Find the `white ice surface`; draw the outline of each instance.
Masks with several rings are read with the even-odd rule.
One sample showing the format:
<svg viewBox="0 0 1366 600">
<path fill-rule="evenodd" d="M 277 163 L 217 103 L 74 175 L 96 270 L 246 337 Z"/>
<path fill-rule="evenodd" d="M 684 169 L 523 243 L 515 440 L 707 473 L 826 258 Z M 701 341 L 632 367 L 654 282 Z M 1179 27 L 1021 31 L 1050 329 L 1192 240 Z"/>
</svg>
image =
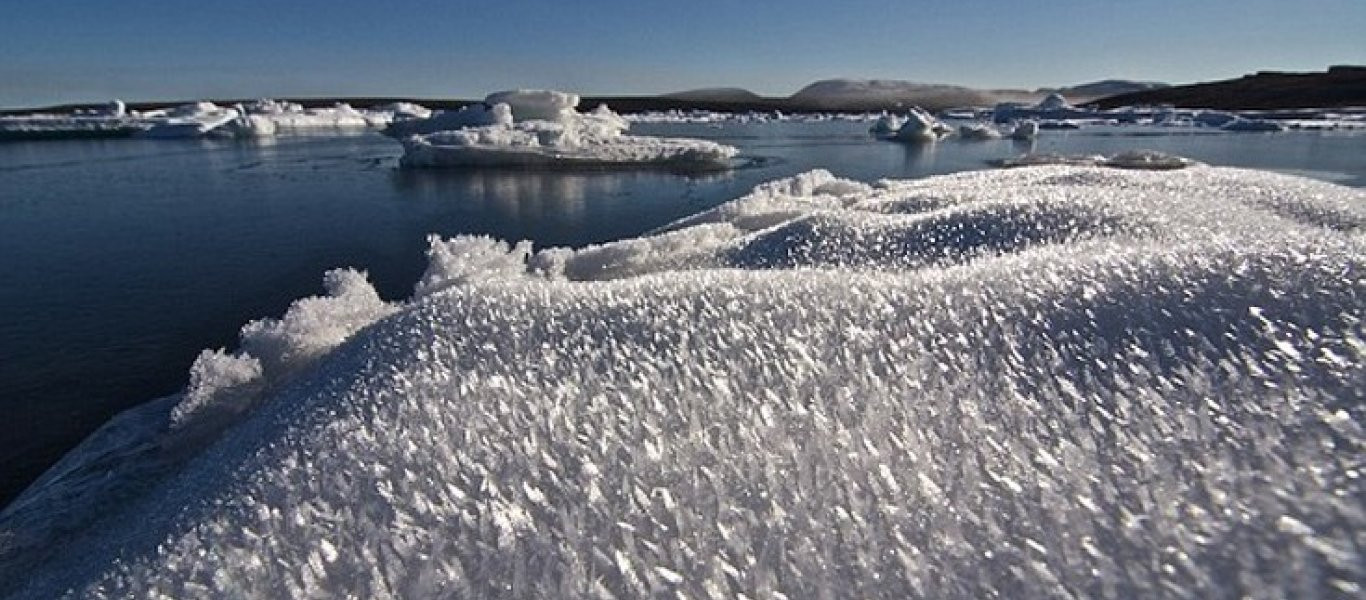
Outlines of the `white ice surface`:
<svg viewBox="0 0 1366 600">
<path fill-rule="evenodd" d="M 925 142 L 934 141 L 953 130 L 940 122 L 927 112 L 917 107 L 912 107 L 906 113 L 892 139 L 910 142 Z"/>
<path fill-rule="evenodd" d="M 1361 482 L 1366 345 L 1366 195 L 1357 190 L 1283 175 L 1199 166 L 1166 172 L 1051 166 L 866 185 L 817 172 L 767 184 L 748 196 L 655 235 L 574 251 L 511 246 L 484 238 L 433 239 L 430 265 L 412 300 L 397 306 L 377 302 L 358 273 L 331 275 L 327 299 L 296 305 L 280 324 L 247 328 L 281 344 L 256 344 L 265 381 L 207 449 L 182 461 L 147 490 L 80 504 L 118 481 L 89 476 L 78 453 L 41 486 L 0 516 L 0 595 L 112 597 L 573 597 L 928 598 L 1350 597 L 1363 585 Z M 177 433 L 165 403 L 124 416 L 92 439 L 89 451 L 115 465 L 118 434 L 150 441 L 126 461 L 166 460 L 154 444 Z M 253 377 L 250 364 L 205 371 L 230 389 Z M 30 524 L 55 520 L 64 524 L 36 539 Z M 89 478 L 86 488 L 61 488 L 64 475 Z"/>
<path fill-rule="evenodd" d="M 400 136 L 405 149 L 401 162 L 404 167 L 538 166 L 547 167 L 654 165 L 687 168 L 727 168 L 731 159 L 739 152 L 737 148 L 703 140 L 624 135 L 631 123 L 604 106 L 582 113 L 574 111 L 579 96 L 545 90 L 492 93 L 484 103 L 452 113 L 440 113 L 425 121 L 400 122 L 390 128 L 390 134 Z"/>
<path fill-rule="evenodd" d="M 339 131 L 352 131 L 383 128 L 393 120 L 393 113 L 384 111 L 358 110 L 343 102 L 329 108 L 306 109 L 296 103 L 282 102 L 271 100 L 261 100 L 244 106 L 239 110 L 244 114 L 223 127 L 223 132 L 240 137 L 258 137 L 282 134 Z"/>
<path fill-rule="evenodd" d="M 511 108 L 514 118 L 518 121 L 540 120 L 557 121 L 573 118 L 581 98 L 576 94 L 551 90 L 517 90 L 491 93 L 486 97 L 484 103 L 488 105 L 506 104 Z"/>
</svg>

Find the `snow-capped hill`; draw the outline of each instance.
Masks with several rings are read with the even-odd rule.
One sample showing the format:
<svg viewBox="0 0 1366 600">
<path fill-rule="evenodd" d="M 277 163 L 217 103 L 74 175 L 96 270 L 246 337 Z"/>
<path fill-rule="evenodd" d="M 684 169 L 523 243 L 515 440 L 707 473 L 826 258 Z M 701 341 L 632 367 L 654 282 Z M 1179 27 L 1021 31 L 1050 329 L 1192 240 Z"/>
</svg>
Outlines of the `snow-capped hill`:
<svg viewBox="0 0 1366 600">
<path fill-rule="evenodd" d="M 713 87 L 689 90 L 671 93 L 663 95 L 664 98 L 695 101 L 728 102 L 752 102 L 765 100 L 761 96 L 746 89 L 734 87 Z"/>
<path fill-rule="evenodd" d="M 1045 88 L 1037 91 L 1041 94 L 1056 93 L 1071 98 L 1099 98 L 1117 95 L 1169 88 L 1170 84 L 1159 82 L 1138 81 L 1117 79 L 1109 79 L 1059 88 Z"/>
<path fill-rule="evenodd" d="M 920 83 L 900 80 L 828 79 L 809 84 L 791 96 L 789 100 L 800 105 L 819 108 L 858 109 L 882 108 L 898 104 L 909 106 L 918 105 L 932 110 L 956 106 L 983 106 L 992 104 L 996 101 L 993 95 L 985 91 L 954 85 Z"/>
</svg>

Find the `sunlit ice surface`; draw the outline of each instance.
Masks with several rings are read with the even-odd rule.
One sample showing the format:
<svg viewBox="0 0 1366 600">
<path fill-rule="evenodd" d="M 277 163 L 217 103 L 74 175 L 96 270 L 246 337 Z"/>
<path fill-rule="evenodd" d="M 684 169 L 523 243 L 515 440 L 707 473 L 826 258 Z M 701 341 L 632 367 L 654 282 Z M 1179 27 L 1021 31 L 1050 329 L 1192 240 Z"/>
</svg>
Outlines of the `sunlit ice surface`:
<svg viewBox="0 0 1366 600">
<path fill-rule="evenodd" d="M 1045 165 L 868 185 L 814 172 L 762 185 L 749 195 L 640 238 L 576 250 L 544 250 L 477 237 L 432 240 L 429 268 L 406 303 L 383 303 L 355 270 L 327 274 L 327 295 L 299 301 L 283 317 L 248 324 L 237 352 L 207 352 L 195 363 L 187 392 L 126 414 L 80 448 L 0 516 L 0 591 L 17 597 L 70 595 L 96 597 L 739 597 L 1350 597 L 1363 585 L 1362 443 L 1366 200 L 1361 191 L 1284 175 L 1198 166 L 1163 173 Z"/>
</svg>

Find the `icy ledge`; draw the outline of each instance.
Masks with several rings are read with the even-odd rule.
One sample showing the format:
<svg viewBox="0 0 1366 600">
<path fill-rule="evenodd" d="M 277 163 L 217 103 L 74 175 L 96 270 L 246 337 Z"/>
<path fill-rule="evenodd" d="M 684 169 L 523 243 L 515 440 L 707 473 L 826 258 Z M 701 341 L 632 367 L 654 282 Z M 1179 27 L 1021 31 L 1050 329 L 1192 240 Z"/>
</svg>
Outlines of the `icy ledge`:
<svg viewBox="0 0 1366 600">
<path fill-rule="evenodd" d="M 330 275 L 328 297 L 300 302 L 282 319 L 247 326 L 239 354 L 206 353 L 181 407 L 149 412 L 143 428 L 169 449 L 218 437 L 138 495 L 119 497 L 109 477 L 55 496 L 41 486 L 20 500 L 33 511 L 0 514 L 0 536 L 28 543 L 0 549 L 0 596 L 210 597 L 228 590 L 245 597 L 762 597 L 959 598 L 1308 597 L 1358 594 L 1364 579 L 1360 549 L 1366 342 L 1365 196 L 1357 190 L 1282 175 L 1198 166 L 1163 172 L 1048 166 L 865 185 L 816 172 L 759 186 L 753 193 L 645 237 L 578 250 L 533 251 L 483 238 L 433 239 L 429 267 L 408 303 L 380 303 L 357 273 Z M 28 515 L 68 524 L 35 539 Z M 106 494 L 84 512 L 70 499 Z"/>
</svg>

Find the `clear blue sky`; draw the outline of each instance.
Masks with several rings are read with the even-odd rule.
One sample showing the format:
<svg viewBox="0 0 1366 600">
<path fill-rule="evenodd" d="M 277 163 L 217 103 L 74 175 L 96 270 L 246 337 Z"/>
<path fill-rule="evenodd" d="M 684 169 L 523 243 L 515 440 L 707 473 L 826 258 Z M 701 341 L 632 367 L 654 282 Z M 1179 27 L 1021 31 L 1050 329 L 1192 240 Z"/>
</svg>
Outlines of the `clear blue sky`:
<svg viewBox="0 0 1366 600">
<path fill-rule="evenodd" d="M 1035 87 L 1072 84 L 1112 77 L 1180 83 L 1232 77 L 1260 69 L 1321 70 L 1330 64 L 1366 64 L 1366 0 L 1147 0 L 1143 1 L 1023 0 L 902 1 L 846 0 L 772 2 L 693 0 L 528 1 L 502 0 L 393 1 L 375 0 L 186 2 L 141 0 L 8 0 L 0 10 L 0 107 L 32 106 L 72 101 L 328 95 L 391 95 L 425 97 L 482 97 L 487 91 L 520 87 L 550 87 L 590 93 L 653 93 L 714 86 L 741 86 L 766 95 L 786 95 L 812 80 L 833 77 L 884 78 L 985 87 Z"/>
</svg>

